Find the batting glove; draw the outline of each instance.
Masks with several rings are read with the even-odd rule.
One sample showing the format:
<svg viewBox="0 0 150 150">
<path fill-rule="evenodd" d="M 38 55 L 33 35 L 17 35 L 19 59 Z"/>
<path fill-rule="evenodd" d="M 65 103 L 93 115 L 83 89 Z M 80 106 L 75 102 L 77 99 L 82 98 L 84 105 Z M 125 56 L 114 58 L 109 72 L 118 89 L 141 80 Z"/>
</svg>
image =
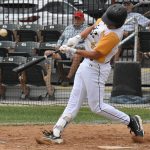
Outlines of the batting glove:
<svg viewBox="0 0 150 150">
<path fill-rule="evenodd" d="M 75 47 L 79 42 L 81 40 L 82 40 L 81 36 L 79 35 L 77 35 L 73 37 L 68 39 L 67 46 L 71 47 Z"/>
<path fill-rule="evenodd" d="M 76 53 L 77 49 L 70 47 L 66 45 L 62 45 L 59 49 L 61 52 L 65 53 L 69 53 L 73 54 Z"/>
</svg>

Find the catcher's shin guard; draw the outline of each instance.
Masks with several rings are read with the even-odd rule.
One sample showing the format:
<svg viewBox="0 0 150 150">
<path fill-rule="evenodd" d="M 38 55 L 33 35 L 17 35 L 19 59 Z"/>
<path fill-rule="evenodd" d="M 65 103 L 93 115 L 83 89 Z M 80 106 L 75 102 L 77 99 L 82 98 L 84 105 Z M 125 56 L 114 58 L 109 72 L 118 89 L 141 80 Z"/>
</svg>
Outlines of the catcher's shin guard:
<svg viewBox="0 0 150 150">
<path fill-rule="evenodd" d="M 132 117 L 130 117 L 130 122 L 128 126 L 131 130 L 130 132 L 132 132 L 136 135 L 134 136 L 144 137 L 144 132 L 143 128 L 142 121 L 141 117 L 137 115 L 136 115 Z"/>
</svg>

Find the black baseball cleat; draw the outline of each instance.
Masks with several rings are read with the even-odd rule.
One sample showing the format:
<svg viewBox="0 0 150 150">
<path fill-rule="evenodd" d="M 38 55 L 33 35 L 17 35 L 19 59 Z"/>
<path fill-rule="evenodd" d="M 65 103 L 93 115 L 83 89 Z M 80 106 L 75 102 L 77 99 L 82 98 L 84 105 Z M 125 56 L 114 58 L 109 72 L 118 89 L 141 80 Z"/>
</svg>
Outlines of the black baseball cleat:
<svg viewBox="0 0 150 150">
<path fill-rule="evenodd" d="M 130 129 L 131 134 L 133 132 L 135 135 L 136 136 L 140 137 L 144 137 L 144 132 L 143 128 L 142 121 L 141 117 L 137 115 L 136 115 L 132 117 L 130 117 L 130 122 L 128 126 Z"/>
<path fill-rule="evenodd" d="M 55 144 L 59 144 L 63 143 L 63 139 L 60 137 L 62 136 L 58 137 L 54 136 L 52 131 L 49 132 L 45 130 L 46 131 L 43 131 L 44 136 L 42 137 L 36 137 L 35 139 L 38 144 L 44 144 L 49 145 L 53 143 Z"/>
<path fill-rule="evenodd" d="M 43 140 L 47 142 L 56 143 L 61 144 L 59 143 L 63 143 L 63 139 L 60 137 L 62 136 L 58 137 L 54 136 L 52 131 L 49 131 L 49 132 L 46 130 L 44 130 L 43 133 L 44 135 Z"/>
</svg>

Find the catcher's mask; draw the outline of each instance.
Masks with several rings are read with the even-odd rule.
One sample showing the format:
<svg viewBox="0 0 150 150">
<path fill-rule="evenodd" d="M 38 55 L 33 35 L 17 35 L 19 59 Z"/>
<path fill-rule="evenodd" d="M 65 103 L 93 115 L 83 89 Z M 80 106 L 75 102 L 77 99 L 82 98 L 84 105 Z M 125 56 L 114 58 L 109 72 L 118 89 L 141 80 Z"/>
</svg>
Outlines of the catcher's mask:
<svg viewBox="0 0 150 150">
<path fill-rule="evenodd" d="M 120 28 L 124 23 L 126 19 L 127 15 L 127 11 L 125 7 L 120 4 L 114 4 L 110 6 L 103 15 L 102 18 L 103 22 L 107 25 L 113 25 L 117 28 Z"/>
</svg>

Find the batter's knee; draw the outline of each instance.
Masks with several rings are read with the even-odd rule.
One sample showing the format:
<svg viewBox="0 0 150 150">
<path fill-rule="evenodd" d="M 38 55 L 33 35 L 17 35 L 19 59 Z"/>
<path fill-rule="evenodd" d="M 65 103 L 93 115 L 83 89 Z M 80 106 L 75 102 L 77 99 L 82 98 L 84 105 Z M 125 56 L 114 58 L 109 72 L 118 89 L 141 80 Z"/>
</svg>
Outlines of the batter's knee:
<svg viewBox="0 0 150 150">
<path fill-rule="evenodd" d="M 102 110 L 100 107 L 95 105 L 96 106 L 90 106 L 91 111 L 94 113 L 96 113 L 96 114 L 101 112 Z"/>
</svg>

